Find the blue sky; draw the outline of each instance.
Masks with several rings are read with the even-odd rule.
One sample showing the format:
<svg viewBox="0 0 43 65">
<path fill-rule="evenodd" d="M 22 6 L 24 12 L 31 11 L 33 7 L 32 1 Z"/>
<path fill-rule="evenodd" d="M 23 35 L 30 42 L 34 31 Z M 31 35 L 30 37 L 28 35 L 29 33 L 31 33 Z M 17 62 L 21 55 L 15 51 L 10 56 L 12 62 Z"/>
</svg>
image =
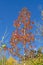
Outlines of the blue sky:
<svg viewBox="0 0 43 65">
<path fill-rule="evenodd" d="M 7 31 L 6 36 L 8 33 L 8 35 L 4 40 L 4 42 L 9 41 L 10 38 L 13 30 L 14 30 L 13 23 L 14 20 L 17 19 L 17 18 L 19 14 L 19 10 L 20 12 L 22 8 L 26 7 L 31 13 L 31 20 L 35 22 L 36 19 L 36 24 L 39 20 L 39 23 L 43 24 L 43 20 L 41 19 L 42 17 L 40 12 L 43 10 L 43 0 L 0 0 L 0 39 L 1 41 L 3 34 L 4 36 L 4 32 L 5 32 L 7 28 Z M 36 39 L 35 43 L 37 46 L 37 48 L 41 46 L 43 46 L 43 44 L 38 42 Z M 7 42 L 8 46 L 11 46 L 8 44 Z"/>
</svg>

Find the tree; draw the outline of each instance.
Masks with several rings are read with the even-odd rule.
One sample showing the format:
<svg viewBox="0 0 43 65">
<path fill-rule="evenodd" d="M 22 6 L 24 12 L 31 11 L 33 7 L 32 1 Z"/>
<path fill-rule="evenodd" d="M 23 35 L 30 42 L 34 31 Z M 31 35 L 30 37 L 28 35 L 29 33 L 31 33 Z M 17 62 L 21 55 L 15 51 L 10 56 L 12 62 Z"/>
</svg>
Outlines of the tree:
<svg viewBox="0 0 43 65">
<path fill-rule="evenodd" d="M 31 30 L 32 30 L 34 22 L 31 22 L 30 17 L 30 12 L 25 8 L 23 8 L 20 13 L 20 15 L 19 15 L 17 20 L 15 20 L 13 25 L 15 25 L 13 26 L 17 28 L 15 29 L 17 30 L 13 31 L 12 36 L 10 41 L 10 45 L 13 47 L 9 48 L 6 48 L 8 47 L 4 46 L 4 50 L 9 50 L 9 51 L 13 56 L 17 56 L 22 59 L 22 58 L 26 60 L 29 56 L 29 52 L 31 48 L 32 50 L 33 46 L 31 44 L 32 41 L 33 43 L 34 39 L 34 34 L 32 34 Z M 23 47 L 24 53 L 23 55 L 20 53 L 21 49 L 16 45 L 19 45 L 19 41 L 21 45 L 22 43 Z M 28 48 L 26 48 L 26 45 L 28 45 Z M 15 50 L 15 51 L 14 52 L 14 50 Z"/>
</svg>

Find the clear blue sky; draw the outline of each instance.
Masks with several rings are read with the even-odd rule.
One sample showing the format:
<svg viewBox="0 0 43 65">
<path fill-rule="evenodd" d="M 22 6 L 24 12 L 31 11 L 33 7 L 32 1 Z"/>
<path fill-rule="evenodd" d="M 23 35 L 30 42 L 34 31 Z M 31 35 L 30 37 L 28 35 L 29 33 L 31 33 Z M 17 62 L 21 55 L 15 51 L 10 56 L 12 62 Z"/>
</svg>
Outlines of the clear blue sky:
<svg viewBox="0 0 43 65">
<path fill-rule="evenodd" d="M 34 21 L 35 20 L 40 22 L 43 23 L 42 19 L 41 21 L 41 16 L 40 12 L 41 10 L 40 6 L 42 6 L 42 11 L 43 9 L 43 0 L 0 0 L 0 41 L 2 37 L 3 36 L 6 29 L 7 27 L 8 30 L 6 35 L 9 34 L 7 37 L 8 38 L 5 38 L 4 42 L 7 41 L 9 41 L 11 35 L 13 30 L 14 30 L 13 23 L 14 20 L 17 19 L 18 15 L 19 15 L 19 11 L 21 11 L 21 9 L 25 7 L 28 8 L 28 9 L 31 13 L 31 20 Z M 38 47 L 42 46 L 43 44 L 38 44 L 40 43 L 36 41 L 35 43 L 37 46 Z M 8 46 L 10 45 L 8 44 L 7 42 Z"/>
</svg>

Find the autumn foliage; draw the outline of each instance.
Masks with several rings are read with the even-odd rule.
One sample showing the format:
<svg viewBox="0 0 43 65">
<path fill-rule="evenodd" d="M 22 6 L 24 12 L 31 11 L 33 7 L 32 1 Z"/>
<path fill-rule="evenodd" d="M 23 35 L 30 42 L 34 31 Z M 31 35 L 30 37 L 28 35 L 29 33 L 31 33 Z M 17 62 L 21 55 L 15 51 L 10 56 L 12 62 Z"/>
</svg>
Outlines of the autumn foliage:
<svg viewBox="0 0 43 65">
<path fill-rule="evenodd" d="M 11 54 L 14 54 L 12 55 L 17 56 L 21 58 L 24 57 L 19 53 L 20 49 L 17 47 L 17 43 L 18 45 L 20 41 L 21 42 L 24 48 L 24 53 L 30 52 L 27 50 L 30 48 L 26 48 L 27 43 L 28 43 L 28 47 L 31 47 L 32 49 L 33 45 L 32 47 L 30 43 L 34 41 L 34 34 L 31 33 L 33 32 L 29 32 L 32 30 L 34 22 L 33 23 L 30 19 L 31 15 L 30 17 L 30 12 L 25 8 L 23 8 L 20 13 L 17 20 L 15 20 L 13 25 L 16 29 L 17 30 L 13 31 L 12 36 L 10 42 L 10 43 L 12 47 L 13 48 L 7 48 Z M 14 53 L 14 48 L 16 51 Z M 29 57 L 29 54 L 28 55 Z"/>
</svg>

